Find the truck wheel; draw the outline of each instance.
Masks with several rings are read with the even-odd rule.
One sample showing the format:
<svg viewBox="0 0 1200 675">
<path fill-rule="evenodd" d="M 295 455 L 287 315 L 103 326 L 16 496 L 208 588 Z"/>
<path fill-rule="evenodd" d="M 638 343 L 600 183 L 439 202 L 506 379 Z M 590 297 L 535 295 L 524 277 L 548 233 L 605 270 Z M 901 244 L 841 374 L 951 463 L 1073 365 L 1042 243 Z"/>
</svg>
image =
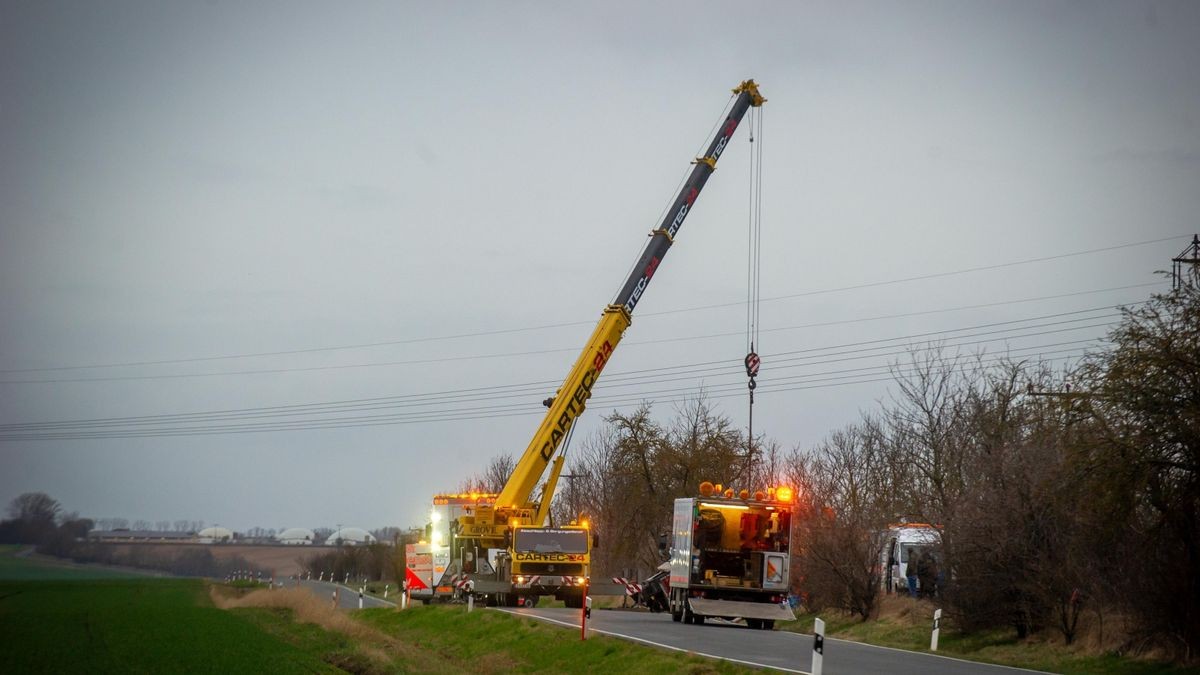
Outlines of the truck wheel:
<svg viewBox="0 0 1200 675">
<path fill-rule="evenodd" d="M 706 616 L 693 614 L 693 623 L 696 625 L 704 625 Z"/>
<path fill-rule="evenodd" d="M 746 620 L 746 624 L 749 629 L 757 630 L 762 628 L 762 620 L 750 618 Z"/>
<path fill-rule="evenodd" d="M 526 596 L 525 607 L 530 609 L 535 608 L 539 600 L 539 596 L 535 595 Z"/>
<path fill-rule="evenodd" d="M 688 606 L 686 598 L 684 598 L 681 611 L 682 617 L 682 622 L 685 624 L 693 624 L 695 619 L 697 618 L 692 612 Z"/>
<path fill-rule="evenodd" d="M 775 620 L 771 620 L 763 620 L 762 628 L 769 631 L 774 629 Z"/>
</svg>

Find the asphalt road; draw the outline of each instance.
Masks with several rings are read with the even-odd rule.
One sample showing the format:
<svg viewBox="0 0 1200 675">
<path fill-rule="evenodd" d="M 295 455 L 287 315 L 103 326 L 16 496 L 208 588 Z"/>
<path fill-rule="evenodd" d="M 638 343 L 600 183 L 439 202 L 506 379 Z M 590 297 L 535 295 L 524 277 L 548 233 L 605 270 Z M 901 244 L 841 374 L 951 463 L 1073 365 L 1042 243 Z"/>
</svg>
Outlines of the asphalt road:
<svg viewBox="0 0 1200 675">
<path fill-rule="evenodd" d="M 813 635 L 778 631 L 752 630 L 740 624 L 710 621 L 701 626 L 673 622 L 667 613 L 655 614 L 641 611 L 596 610 L 588 622 L 589 630 L 660 647 L 756 666 L 800 673 L 811 673 Z M 1016 668 L 986 664 L 826 638 L 824 646 L 823 673 L 827 675 L 853 675 L 879 673 L 889 675 L 1001 675 L 1039 672 Z M 579 629 L 580 614 L 578 610 L 548 608 L 544 609 L 497 609 L 517 615 L 527 616 Z"/>
<path fill-rule="evenodd" d="M 639 611 L 605 610 L 596 609 L 588 622 L 589 632 L 608 635 L 666 649 L 689 652 L 708 657 L 723 659 L 747 665 L 797 673 L 811 673 L 813 635 L 779 631 L 750 630 L 741 624 L 710 620 L 701 626 L 673 622 L 668 614 Z M 877 673 L 887 675 L 1003 675 L 1041 672 L 974 662 L 954 658 L 868 645 L 826 637 L 824 648 L 823 674 L 828 675 L 860 675 Z M 491 608 L 487 611 L 501 611 L 545 621 L 579 631 L 580 611 L 561 608 L 528 609 Z M 339 609 L 358 609 L 358 588 L 328 582 L 300 580 L 300 585 L 321 598 L 332 600 L 334 589 L 338 589 Z M 395 607 L 395 603 L 364 595 L 363 607 Z M 286 585 L 294 585 L 296 581 L 288 580 Z"/>
<path fill-rule="evenodd" d="M 358 588 L 346 585 L 313 580 L 300 580 L 301 587 L 307 588 L 318 597 L 332 601 L 337 588 L 338 609 L 359 609 L 359 599 Z M 363 594 L 363 608 L 384 607 L 396 607 L 394 603 Z M 294 586 L 296 582 L 290 579 L 284 582 L 287 587 Z"/>
</svg>

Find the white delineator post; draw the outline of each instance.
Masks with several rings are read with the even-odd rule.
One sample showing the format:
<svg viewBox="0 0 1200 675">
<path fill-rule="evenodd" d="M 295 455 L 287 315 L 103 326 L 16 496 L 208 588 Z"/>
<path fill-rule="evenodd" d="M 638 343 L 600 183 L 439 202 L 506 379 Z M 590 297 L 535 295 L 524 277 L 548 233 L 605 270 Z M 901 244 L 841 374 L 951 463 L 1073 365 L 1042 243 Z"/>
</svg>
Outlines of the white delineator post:
<svg viewBox="0 0 1200 675">
<path fill-rule="evenodd" d="M 473 611 L 474 601 L 474 597 L 473 593 L 469 593 L 467 603 L 467 612 L 469 613 Z"/>
<path fill-rule="evenodd" d="M 940 629 L 940 619 L 942 615 L 942 611 L 940 608 L 935 610 L 932 630 L 930 650 L 933 651 L 937 651 Z"/>
<path fill-rule="evenodd" d="M 583 601 L 581 604 L 581 640 L 587 640 L 587 621 L 590 611 L 590 601 L 589 597 L 590 579 L 584 582 L 582 595 Z"/>
<path fill-rule="evenodd" d="M 364 602 L 364 590 L 361 586 L 358 595 L 358 608 L 363 610 Z"/>
<path fill-rule="evenodd" d="M 332 607 L 337 610 L 338 602 L 338 596 L 337 589 L 336 586 L 331 594 L 332 602 Z"/>
<path fill-rule="evenodd" d="M 824 640 L 825 624 L 823 620 L 816 618 L 814 625 L 814 637 L 811 675 L 822 675 L 823 661 L 823 646 Z"/>
</svg>

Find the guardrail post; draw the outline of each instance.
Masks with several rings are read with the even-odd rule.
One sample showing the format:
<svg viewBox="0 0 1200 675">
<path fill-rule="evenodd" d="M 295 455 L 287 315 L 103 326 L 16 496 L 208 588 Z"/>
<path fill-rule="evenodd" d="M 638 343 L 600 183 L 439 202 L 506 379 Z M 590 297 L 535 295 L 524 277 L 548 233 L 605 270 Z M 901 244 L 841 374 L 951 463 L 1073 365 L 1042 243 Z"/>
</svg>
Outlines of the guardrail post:
<svg viewBox="0 0 1200 675">
<path fill-rule="evenodd" d="M 936 652 L 938 648 L 938 644 L 940 629 L 940 619 L 942 615 L 942 609 L 935 609 L 932 632 L 930 650 Z"/>
<path fill-rule="evenodd" d="M 814 625 L 814 637 L 811 675 L 822 675 L 823 661 L 823 647 L 824 640 L 825 624 L 823 620 L 816 618 Z"/>
</svg>

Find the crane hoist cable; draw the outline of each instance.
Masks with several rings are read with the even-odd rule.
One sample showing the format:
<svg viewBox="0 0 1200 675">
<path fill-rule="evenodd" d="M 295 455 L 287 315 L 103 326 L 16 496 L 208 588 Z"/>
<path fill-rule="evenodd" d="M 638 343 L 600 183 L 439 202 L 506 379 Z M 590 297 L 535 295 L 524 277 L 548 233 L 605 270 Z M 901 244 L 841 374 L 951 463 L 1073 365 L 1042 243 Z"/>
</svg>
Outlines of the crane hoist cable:
<svg viewBox="0 0 1200 675">
<path fill-rule="evenodd" d="M 762 106 L 751 111 L 749 116 L 750 178 L 747 237 L 747 275 L 746 334 L 747 352 L 744 361 L 748 382 L 748 408 L 747 464 L 752 465 L 754 461 L 754 443 L 753 418 L 754 394 L 761 361 L 756 349 L 760 348 L 761 260 L 762 141 L 763 135 Z"/>
</svg>

